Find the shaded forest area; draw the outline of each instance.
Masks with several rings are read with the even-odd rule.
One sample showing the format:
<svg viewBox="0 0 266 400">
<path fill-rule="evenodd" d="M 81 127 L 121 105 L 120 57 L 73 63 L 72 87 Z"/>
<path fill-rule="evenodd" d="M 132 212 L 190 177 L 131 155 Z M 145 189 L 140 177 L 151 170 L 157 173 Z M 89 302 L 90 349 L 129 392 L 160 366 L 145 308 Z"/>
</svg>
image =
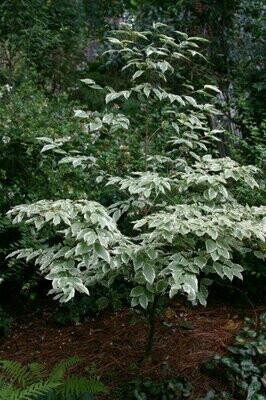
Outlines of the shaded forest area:
<svg viewBox="0 0 266 400">
<path fill-rule="evenodd" d="M 264 400 L 266 395 L 266 338 L 265 271 L 266 207 L 265 165 L 266 157 L 265 65 L 265 6 L 262 0 L 100 0 L 2 0 L 0 7 L 0 258 L 0 400 L 68 400 L 117 399 Z"/>
</svg>

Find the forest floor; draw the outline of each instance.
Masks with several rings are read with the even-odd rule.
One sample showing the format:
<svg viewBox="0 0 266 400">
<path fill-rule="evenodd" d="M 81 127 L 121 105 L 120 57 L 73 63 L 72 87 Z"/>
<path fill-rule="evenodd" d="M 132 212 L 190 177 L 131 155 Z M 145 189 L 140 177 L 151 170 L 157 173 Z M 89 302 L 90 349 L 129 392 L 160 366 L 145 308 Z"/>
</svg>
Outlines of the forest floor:
<svg viewBox="0 0 266 400">
<path fill-rule="evenodd" d="M 126 310 L 115 313 L 106 313 L 77 325 L 59 328 L 53 321 L 53 316 L 48 312 L 37 313 L 23 316 L 14 323 L 11 335 L 0 345 L 0 357 L 27 363 L 32 362 L 43 362 L 49 371 L 56 363 L 69 356 L 79 356 L 85 359 L 87 365 L 93 369 L 97 376 L 112 389 L 120 386 L 122 382 L 138 378 L 149 377 L 156 380 L 172 377 L 183 376 L 194 386 L 193 398 L 206 394 L 210 388 L 223 390 L 228 389 L 226 383 L 217 377 L 212 377 L 204 370 L 203 365 L 208 359 L 216 354 L 225 354 L 228 345 L 232 343 L 246 316 L 254 318 L 264 309 L 247 309 L 225 306 L 191 307 L 177 303 L 172 303 L 156 321 L 156 333 L 154 342 L 152 362 L 143 362 L 144 346 L 147 332 L 146 323 L 141 315 L 131 310 Z M 109 399 L 114 397 L 109 395 L 101 398 Z"/>
</svg>

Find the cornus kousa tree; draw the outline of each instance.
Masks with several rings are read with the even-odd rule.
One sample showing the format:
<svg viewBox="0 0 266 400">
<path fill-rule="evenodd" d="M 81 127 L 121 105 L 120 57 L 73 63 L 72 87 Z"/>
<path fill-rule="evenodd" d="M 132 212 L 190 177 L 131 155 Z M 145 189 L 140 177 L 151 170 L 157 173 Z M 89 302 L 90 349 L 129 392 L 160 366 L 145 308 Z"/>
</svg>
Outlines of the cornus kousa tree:
<svg viewBox="0 0 266 400">
<path fill-rule="evenodd" d="M 102 92 L 106 102 L 106 109 L 104 113 L 77 110 L 76 116 L 84 119 L 88 128 L 88 141 L 91 133 L 98 136 L 123 132 L 137 137 L 143 158 L 143 170 L 120 177 L 99 176 L 96 184 L 102 184 L 101 179 L 107 179 L 107 185 L 114 185 L 121 193 L 121 200 L 107 208 L 96 202 L 85 200 L 72 201 L 67 199 L 56 201 L 43 200 L 33 204 L 26 204 L 15 207 L 9 213 L 15 224 L 23 221 L 32 225 L 38 236 L 44 227 L 50 226 L 61 236 L 61 241 L 53 246 L 45 245 L 37 250 L 25 249 L 15 251 L 10 256 L 28 260 L 35 259 L 46 279 L 53 281 L 50 293 L 62 302 L 70 300 L 77 291 L 89 294 L 89 287 L 98 282 L 109 287 L 117 276 L 122 276 L 132 284 L 131 297 L 132 307 L 140 306 L 148 311 L 150 327 L 147 340 L 146 355 L 150 354 L 154 328 L 154 313 L 159 297 L 183 294 L 194 304 L 206 305 L 209 286 L 214 275 L 231 280 L 235 277 L 242 279 L 242 266 L 235 262 L 235 255 L 253 252 L 262 259 L 266 232 L 265 222 L 266 208 L 239 204 L 230 192 L 230 188 L 242 181 L 254 191 L 258 185 L 254 177 L 259 171 L 253 166 L 242 166 L 228 157 L 219 157 L 216 149 L 221 131 L 210 127 L 212 114 L 219 114 L 213 105 L 212 95 L 219 91 L 216 87 L 208 84 L 201 88 L 196 88 L 182 80 L 194 59 L 204 62 L 199 50 L 199 44 L 203 39 L 168 29 L 165 25 L 156 23 L 150 31 L 138 32 L 126 24 L 109 39 L 111 45 L 110 56 L 119 58 L 130 78 L 128 88 L 117 92 L 112 87 L 101 87 L 89 78 L 83 80 L 90 90 Z M 91 155 L 85 153 L 76 155 L 65 154 L 60 163 L 70 162 L 74 167 L 81 166 L 85 168 L 91 161 Z M 123 113 L 124 105 L 133 99 L 138 105 L 139 112 L 134 115 Z M 60 147 L 63 154 L 63 144 L 44 138 L 49 143 L 44 150 Z M 123 221 L 131 221 L 132 230 L 127 229 L 127 237 L 119 220 L 123 213 Z M 156 145 L 161 154 L 156 155 Z"/>
</svg>

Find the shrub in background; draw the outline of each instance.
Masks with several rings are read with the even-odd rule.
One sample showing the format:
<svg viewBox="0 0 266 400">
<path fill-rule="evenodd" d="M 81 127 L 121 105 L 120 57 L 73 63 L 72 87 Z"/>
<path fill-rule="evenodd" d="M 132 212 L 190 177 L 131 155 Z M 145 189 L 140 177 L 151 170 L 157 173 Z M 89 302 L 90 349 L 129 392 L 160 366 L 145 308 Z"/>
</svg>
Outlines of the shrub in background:
<svg viewBox="0 0 266 400">
<path fill-rule="evenodd" d="M 6 336 L 10 333 L 11 329 L 12 320 L 8 314 L 0 307 L 0 339 Z"/>
<path fill-rule="evenodd" d="M 103 289 L 101 285 L 95 285 L 91 290 L 91 295 L 89 296 L 77 293 L 77 295 L 70 302 L 64 303 L 60 303 L 53 312 L 53 316 L 56 323 L 63 326 L 75 323 L 80 323 L 87 319 L 92 317 L 105 310 L 110 310 L 114 312 L 122 309 L 122 308 L 130 305 L 128 300 L 131 287 L 123 281 L 116 280 L 110 288 L 106 288 L 103 296 Z"/>
</svg>

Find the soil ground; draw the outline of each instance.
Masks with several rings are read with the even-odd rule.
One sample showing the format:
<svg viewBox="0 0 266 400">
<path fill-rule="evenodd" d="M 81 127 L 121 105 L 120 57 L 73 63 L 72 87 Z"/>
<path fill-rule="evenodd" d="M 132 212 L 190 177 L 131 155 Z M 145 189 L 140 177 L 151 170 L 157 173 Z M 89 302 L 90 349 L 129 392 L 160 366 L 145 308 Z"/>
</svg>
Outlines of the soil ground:
<svg viewBox="0 0 266 400">
<path fill-rule="evenodd" d="M 193 399 L 205 394 L 210 388 L 223 390 L 227 389 L 227 383 L 217 377 L 211 377 L 203 368 L 204 363 L 215 354 L 224 354 L 228 345 L 232 343 L 246 316 L 255 318 L 264 309 L 243 309 L 226 306 L 214 306 L 190 308 L 179 303 L 172 303 L 156 321 L 156 332 L 153 350 L 153 357 L 151 362 L 144 362 L 143 357 L 145 341 L 147 332 L 145 320 L 138 313 L 128 310 L 115 313 L 106 313 L 94 319 L 90 319 L 81 324 L 67 327 L 59 327 L 54 324 L 52 313 L 46 312 L 24 315 L 14 323 L 12 333 L 0 347 L 0 357 L 19 361 L 23 363 L 36 362 L 42 362 L 49 369 L 66 357 L 76 355 L 84 358 L 87 365 L 91 366 L 103 382 L 107 383 L 111 390 L 119 386 L 122 382 L 142 377 L 149 377 L 156 380 L 172 377 L 183 376 L 194 386 Z M 114 399 L 110 394 L 103 399 Z"/>
</svg>

